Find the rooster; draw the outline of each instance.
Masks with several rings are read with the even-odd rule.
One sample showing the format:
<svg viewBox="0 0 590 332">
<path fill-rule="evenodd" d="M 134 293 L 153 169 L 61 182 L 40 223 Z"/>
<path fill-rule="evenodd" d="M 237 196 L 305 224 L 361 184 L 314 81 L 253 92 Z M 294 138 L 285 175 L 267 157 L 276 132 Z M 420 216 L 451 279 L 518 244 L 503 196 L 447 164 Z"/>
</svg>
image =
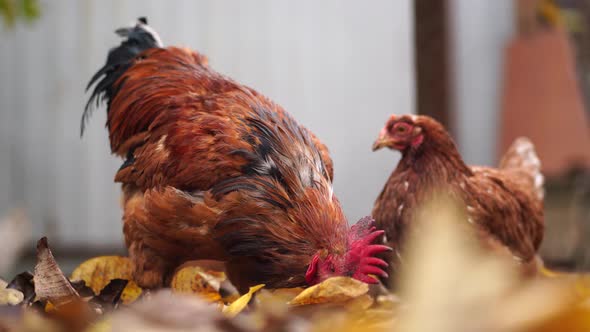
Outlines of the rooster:
<svg viewBox="0 0 590 332">
<path fill-rule="evenodd" d="M 391 115 L 373 146 L 374 151 L 384 147 L 400 151 L 403 156 L 374 204 L 373 213 L 378 228 L 385 230 L 387 242 L 396 249 L 389 257 L 392 271 L 403 262 L 402 247 L 418 208 L 432 195 L 442 190 L 465 203 L 465 211 L 468 223 L 473 225 L 476 234 L 483 246 L 510 255 L 525 267 L 526 272 L 536 267 L 536 253 L 542 241 L 544 229 L 543 212 L 543 177 L 540 171 L 540 162 L 530 141 L 525 138 L 517 139 L 501 160 L 499 168 L 477 167 L 465 165 L 451 137 L 442 125 L 430 117 L 410 115 L 398 116 Z"/>
<path fill-rule="evenodd" d="M 255 91 L 216 72 L 209 67 L 205 56 L 189 49 L 163 46 L 160 38 L 143 17 L 134 26 L 115 31 L 125 40 L 109 52 L 106 64 L 91 78 L 88 88 L 95 86 L 82 118 L 82 131 L 94 105 L 103 100 L 107 103 L 107 122 L 111 151 L 124 159 L 114 181 L 122 183 L 124 236 L 133 265 L 133 277 L 143 288 L 155 288 L 166 284 L 175 268 L 187 260 L 210 259 L 225 261 L 229 278 L 241 292 L 256 284 L 265 284 L 270 288 L 295 287 L 315 284 L 331 276 L 346 275 L 368 283 L 378 282 L 374 276 L 386 276 L 383 268 L 388 264 L 373 256 L 390 248 L 372 242 L 384 232 L 376 231 L 371 218 L 364 218 L 350 228 L 340 205 L 332 190 L 333 166 L 326 147 L 308 130 L 300 125 L 279 106 Z"/>
</svg>

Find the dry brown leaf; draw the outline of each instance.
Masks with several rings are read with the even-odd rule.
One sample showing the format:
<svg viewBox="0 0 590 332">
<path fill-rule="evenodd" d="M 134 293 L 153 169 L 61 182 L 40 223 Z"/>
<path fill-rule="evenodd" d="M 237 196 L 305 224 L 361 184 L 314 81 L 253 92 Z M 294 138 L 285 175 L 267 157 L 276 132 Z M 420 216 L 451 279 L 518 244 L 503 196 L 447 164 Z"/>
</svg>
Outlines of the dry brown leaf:
<svg viewBox="0 0 590 332">
<path fill-rule="evenodd" d="M 185 293 L 196 294 L 200 296 L 204 299 L 211 302 L 218 302 L 222 301 L 222 297 L 220 294 L 221 283 L 227 279 L 225 273 L 220 271 L 216 271 L 206 270 L 200 266 L 186 266 L 176 272 L 173 277 L 171 284 L 171 288 L 176 292 L 181 293 Z"/>
<path fill-rule="evenodd" d="M 78 298 L 58 306 L 52 306 L 49 301 L 45 309 L 47 316 L 58 322 L 67 331 L 82 331 L 87 327 L 98 317 L 98 313 L 92 308 L 82 299 Z"/>
<path fill-rule="evenodd" d="M 367 284 L 352 278 L 346 277 L 333 277 L 306 289 L 293 299 L 290 303 L 292 305 L 302 305 L 328 303 L 343 303 L 363 295 L 367 293 L 369 288 Z"/>
<path fill-rule="evenodd" d="M 236 316 L 245 309 L 252 298 L 253 294 L 264 287 L 264 284 L 260 284 L 249 288 L 248 292 L 229 305 L 223 308 L 223 314 L 227 317 L 234 317 Z"/>
<path fill-rule="evenodd" d="M 129 304 L 136 300 L 142 292 L 141 288 L 132 280 L 132 267 L 131 262 L 128 257 L 112 256 L 100 256 L 88 260 L 79 265 L 72 273 L 70 278 L 72 281 L 83 280 L 87 286 L 91 288 L 95 294 L 99 294 L 102 289 L 114 279 L 123 279 L 129 281 L 121 296 L 121 301 L 125 304 Z"/>
<path fill-rule="evenodd" d="M 35 293 L 40 300 L 48 300 L 57 307 L 76 300 L 79 296 L 59 267 L 54 258 L 48 246 L 47 239 L 44 237 L 37 242 L 37 263 L 34 270 L 34 279 Z"/>
</svg>

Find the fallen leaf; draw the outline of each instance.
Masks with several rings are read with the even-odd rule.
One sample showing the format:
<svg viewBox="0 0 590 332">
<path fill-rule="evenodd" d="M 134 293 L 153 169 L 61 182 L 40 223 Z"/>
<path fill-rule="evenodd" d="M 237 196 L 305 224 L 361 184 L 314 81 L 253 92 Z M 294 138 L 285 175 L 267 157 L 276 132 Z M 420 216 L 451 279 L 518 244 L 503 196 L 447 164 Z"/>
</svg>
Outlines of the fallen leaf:
<svg viewBox="0 0 590 332">
<path fill-rule="evenodd" d="M 367 293 L 369 289 L 367 284 L 352 278 L 346 277 L 333 277 L 306 289 L 302 292 L 289 303 L 292 305 L 303 305 L 327 303 L 343 303 Z"/>
<path fill-rule="evenodd" d="M 265 292 L 261 292 L 258 296 L 261 302 L 267 299 L 275 301 L 280 301 L 285 303 L 285 304 L 291 301 L 302 292 L 303 292 L 305 288 L 297 287 L 295 288 L 285 288 L 270 290 L 265 290 Z"/>
<path fill-rule="evenodd" d="M 36 295 L 33 280 L 33 274 L 27 271 L 17 275 L 6 287 L 17 290 L 23 293 L 24 296 L 23 301 L 24 304 L 30 304 L 34 300 Z"/>
<path fill-rule="evenodd" d="M 71 281 L 70 279 L 70 283 L 72 286 L 78 293 L 82 298 L 92 298 L 95 296 L 94 292 L 91 288 L 87 286 L 84 280 Z"/>
<path fill-rule="evenodd" d="M 224 307 L 223 312 L 227 317 L 234 317 L 244 310 L 252 298 L 253 294 L 264 287 L 264 284 L 260 284 L 249 288 L 249 291 L 228 306 Z"/>
<path fill-rule="evenodd" d="M 0 279 L 0 305 L 17 305 L 24 301 L 24 294 L 18 290 L 9 288 L 7 288 L 8 284 L 4 280 Z"/>
<path fill-rule="evenodd" d="M 102 256 L 90 259 L 79 265 L 72 273 L 70 279 L 74 281 L 83 280 L 87 286 L 91 288 L 95 294 L 99 294 L 102 289 L 114 279 L 130 280 L 121 295 L 121 301 L 125 304 L 129 304 L 136 300 L 142 292 L 141 288 L 132 280 L 132 267 L 131 262 L 128 257 L 112 256 Z"/>
<path fill-rule="evenodd" d="M 552 278 L 563 276 L 562 273 L 548 269 L 543 265 L 541 266 L 540 266 L 538 270 L 540 275 L 545 277 Z"/>
<path fill-rule="evenodd" d="M 103 309 L 113 309 L 117 307 L 119 303 L 122 294 L 128 283 L 128 280 L 118 279 L 113 279 L 109 284 L 104 287 L 98 295 L 92 298 L 91 302 L 97 304 Z"/>
<path fill-rule="evenodd" d="M 258 292 L 254 300 L 253 306 L 256 308 L 256 312 L 258 315 L 262 315 L 266 317 L 270 316 L 276 318 L 285 319 L 288 315 L 291 308 L 288 303 L 301 292 L 304 288 L 284 288 L 280 289 L 263 289 Z"/>
<path fill-rule="evenodd" d="M 345 301 L 345 306 L 348 310 L 353 311 L 362 311 L 366 310 L 373 305 L 374 301 L 374 300 L 371 296 L 367 294 L 362 295 L 354 298 L 346 302 Z"/>
<path fill-rule="evenodd" d="M 66 331 L 82 331 L 92 323 L 98 316 L 98 312 L 81 298 L 76 298 L 71 301 L 63 303 L 58 306 L 52 306 L 49 301 L 45 311 L 48 317 L 59 323 Z"/>
<path fill-rule="evenodd" d="M 129 306 L 120 309 L 112 315 L 110 331 L 116 332 L 139 331 L 235 331 L 241 331 L 233 327 L 232 323 L 219 312 L 214 304 L 205 301 L 198 297 L 186 294 L 175 293 L 169 290 L 161 290 L 150 294 L 149 298 L 143 298 Z"/>
<path fill-rule="evenodd" d="M 196 294 L 200 296 L 204 299 L 211 302 L 218 302 L 222 300 L 222 297 L 220 293 L 221 283 L 226 280 L 226 276 L 224 272 L 207 270 L 199 266 L 186 266 L 179 270 L 175 273 L 171 282 L 171 287 L 175 292 L 182 293 Z"/>
<path fill-rule="evenodd" d="M 519 267 L 515 266 L 513 259 L 487 251 L 482 249 L 469 227 L 463 209 L 449 198 L 446 202 L 442 199 L 431 204 L 413 221 L 414 227 L 409 234 L 404 255 L 406 264 L 402 267 L 399 286 L 401 297 L 404 301 L 403 309 L 399 310 L 396 331 L 434 331 L 438 332 L 479 331 L 534 331 L 533 327 L 557 315 L 570 305 L 573 297 L 567 290 L 569 286 L 562 284 L 558 281 L 545 278 L 522 279 Z"/>
<path fill-rule="evenodd" d="M 47 239 L 48 238 L 44 237 L 37 242 L 37 263 L 35 267 L 34 279 L 35 293 L 40 300 L 48 300 L 57 307 L 73 301 L 79 298 L 78 294 L 64 275 L 55 260 L 48 246 Z"/>
</svg>

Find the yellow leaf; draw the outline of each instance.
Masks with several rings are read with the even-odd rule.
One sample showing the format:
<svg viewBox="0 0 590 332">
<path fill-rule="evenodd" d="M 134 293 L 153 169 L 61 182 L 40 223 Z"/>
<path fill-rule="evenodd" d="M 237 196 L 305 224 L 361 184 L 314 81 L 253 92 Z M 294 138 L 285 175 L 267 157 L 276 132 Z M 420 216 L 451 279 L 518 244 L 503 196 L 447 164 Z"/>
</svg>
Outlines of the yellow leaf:
<svg viewBox="0 0 590 332">
<path fill-rule="evenodd" d="M 121 296 L 121 300 L 125 305 L 133 302 L 138 298 L 142 291 L 132 279 L 132 267 L 131 262 L 128 257 L 112 256 L 102 256 L 90 259 L 84 262 L 75 269 L 72 274 L 70 279 L 73 281 L 80 280 L 84 280 L 85 284 L 92 289 L 95 294 L 99 294 L 102 289 L 113 279 L 119 279 L 130 280 L 125 288 Z"/>
<path fill-rule="evenodd" d="M 182 293 L 196 294 L 211 302 L 217 302 L 222 300 L 222 297 L 219 292 L 222 283 L 226 278 L 225 272 L 206 270 L 200 266 L 185 266 L 174 274 L 171 284 L 171 287 L 175 292 Z"/>
<path fill-rule="evenodd" d="M 367 293 L 369 288 L 367 284 L 352 278 L 346 277 L 333 277 L 306 289 L 302 292 L 289 303 L 292 305 L 302 305 L 326 303 L 343 303 Z"/>
<path fill-rule="evenodd" d="M 0 288 L 0 305 L 17 305 L 21 303 L 23 301 L 24 297 L 23 293 L 16 289 Z"/>
<path fill-rule="evenodd" d="M 253 294 L 264 287 L 264 284 L 260 284 L 249 288 L 249 291 L 228 306 L 223 309 L 223 313 L 228 317 L 234 317 L 244 310 L 252 298 Z"/>
<path fill-rule="evenodd" d="M 47 302 L 44 309 L 46 313 L 47 312 L 51 312 L 55 311 L 55 306 L 49 301 L 47 301 Z"/>
<path fill-rule="evenodd" d="M 562 274 L 558 272 L 548 269 L 544 266 L 541 266 L 539 269 L 539 274 L 542 276 L 552 278 L 558 277 L 562 276 Z"/>
<path fill-rule="evenodd" d="M 263 294 L 262 292 L 256 297 L 260 299 L 261 303 L 262 302 L 266 301 L 281 302 L 285 304 L 292 300 L 301 293 L 305 289 L 300 287 L 295 288 L 284 288 L 269 290 Z"/>
</svg>

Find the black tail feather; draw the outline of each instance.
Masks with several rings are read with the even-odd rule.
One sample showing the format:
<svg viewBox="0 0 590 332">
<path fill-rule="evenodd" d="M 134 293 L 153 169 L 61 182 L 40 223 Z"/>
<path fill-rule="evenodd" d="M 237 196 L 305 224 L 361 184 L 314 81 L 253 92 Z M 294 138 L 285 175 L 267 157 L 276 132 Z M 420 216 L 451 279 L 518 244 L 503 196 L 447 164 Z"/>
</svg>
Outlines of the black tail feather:
<svg viewBox="0 0 590 332">
<path fill-rule="evenodd" d="M 81 136 L 83 135 L 86 123 L 90 117 L 95 105 L 97 108 L 102 101 L 107 101 L 107 113 L 110 106 L 110 102 L 117 92 L 119 87 L 114 85 L 124 73 L 131 65 L 134 58 L 139 54 L 148 49 L 152 48 L 163 47 L 162 43 L 158 35 L 152 28 L 147 25 L 147 19 L 144 17 L 139 17 L 136 26 L 117 29 L 115 32 L 120 36 L 126 38 L 118 47 L 114 47 L 109 51 L 106 63 L 98 72 L 93 75 L 86 88 L 87 92 L 94 84 L 95 86 L 89 99 L 85 107 L 81 122 Z"/>
</svg>

